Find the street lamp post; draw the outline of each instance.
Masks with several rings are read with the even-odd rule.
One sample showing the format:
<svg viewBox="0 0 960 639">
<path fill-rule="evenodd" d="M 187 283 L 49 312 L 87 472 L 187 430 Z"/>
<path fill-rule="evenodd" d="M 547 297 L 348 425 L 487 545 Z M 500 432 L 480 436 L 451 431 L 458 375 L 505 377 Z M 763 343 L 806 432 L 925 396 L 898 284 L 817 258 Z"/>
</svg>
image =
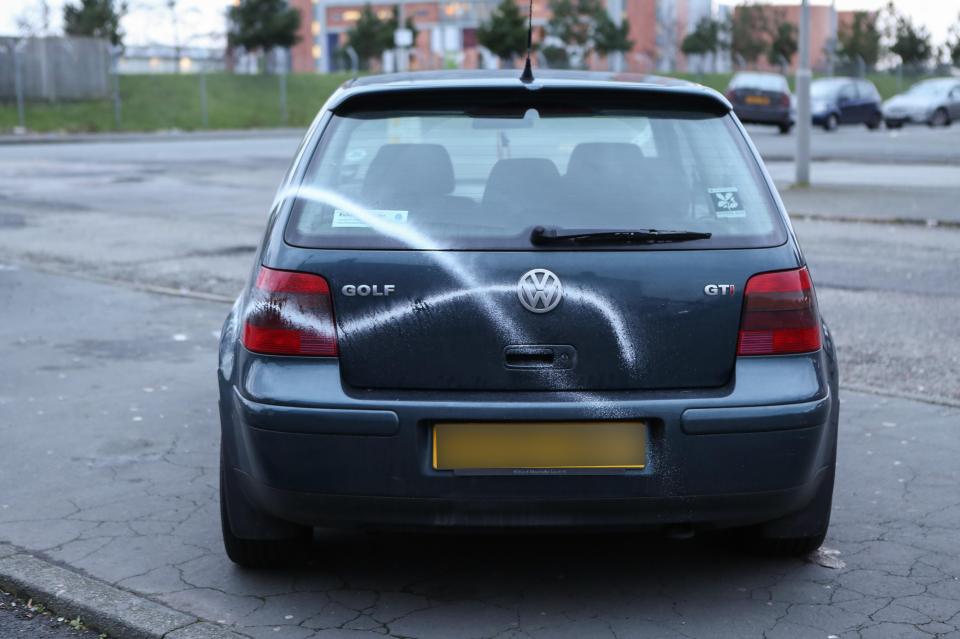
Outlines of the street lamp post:
<svg viewBox="0 0 960 639">
<path fill-rule="evenodd" d="M 10 49 L 13 55 L 14 69 L 14 77 L 19 129 L 21 131 L 26 131 L 25 110 L 25 106 L 23 74 L 23 60 L 21 54 L 26 44 L 26 40 L 20 39 L 13 44 Z"/>
<path fill-rule="evenodd" d="M 396 63 L 397 71 L 404 72 L 408 70 L 409 55 L 405 45 L 397 46 L 397 59 Z M 404 0 L 400 0 L 398 10 L 397 30 L 402 30 L 406 28 L 406 19 L 405 2 Z"/>
<path fill-rule="evenodd" d="M 122 125 L 122 108 L 120 88 L 120 59 L 123 53 L 123 47 L 118 45 L 111 45 L 110 50 L 113 87 L 113 100 L 114 120 L 116 129 L 119 130 Z M 179 65 L 179 57 L 178 59 L 178 67 Z"/>
<path fill-rule="evenodd" d="M 810 93 L 811 74 L 809 56 L 809 7 L 808 0 L 802 0 L 799 34 L 799 63 L 796 75 L 797 114 L 797 143 L 795 167 L 795 183 L 800 186 L 810 185 L 810 148 L 811 116 Z"/>
<path fill-rule="evenodd" d="M 613 22 L 617 27 L 621 26 L 623 19 L 623 0 L 608 0 L 607 7 L 608 13 Z M 622 72 L 624 55 L 622 51 L 611 52 L 610 60 L 611 64 L 611 70 L 618 73 Z"/>
</svg>

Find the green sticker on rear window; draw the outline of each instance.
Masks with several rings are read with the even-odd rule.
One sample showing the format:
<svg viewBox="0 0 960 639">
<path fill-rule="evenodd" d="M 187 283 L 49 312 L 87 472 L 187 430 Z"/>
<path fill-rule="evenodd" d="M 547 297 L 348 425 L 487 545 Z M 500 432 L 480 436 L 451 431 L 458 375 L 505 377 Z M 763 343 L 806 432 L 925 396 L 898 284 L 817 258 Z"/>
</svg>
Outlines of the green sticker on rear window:
<svg viewBox="0 0 960 639">
<path fill-rule="evenodd" d="M 715 214 L 717 218 L 742 218 L 747 215 L 741 204 L 737 187 L 723 187 L 721 188 L 712 188 L 708 189 Z"/>
</svg>

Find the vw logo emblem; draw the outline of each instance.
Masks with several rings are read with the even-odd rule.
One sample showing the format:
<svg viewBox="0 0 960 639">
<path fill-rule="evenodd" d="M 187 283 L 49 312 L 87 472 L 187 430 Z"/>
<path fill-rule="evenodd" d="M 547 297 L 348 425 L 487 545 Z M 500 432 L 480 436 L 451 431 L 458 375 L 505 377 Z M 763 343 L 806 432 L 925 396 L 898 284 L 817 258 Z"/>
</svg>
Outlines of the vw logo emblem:
<svg viewBox="0 0 960 639">
<path fill-rule="evenodd" d="M 556 308 L 562 300 L 563 292 L 561 283 L 557 275 L 547 269 L 533 269 L 523 274 L 518 283 L 518 296 L 523 307 L 534 313 L 546 313 Z"/>
</svg>

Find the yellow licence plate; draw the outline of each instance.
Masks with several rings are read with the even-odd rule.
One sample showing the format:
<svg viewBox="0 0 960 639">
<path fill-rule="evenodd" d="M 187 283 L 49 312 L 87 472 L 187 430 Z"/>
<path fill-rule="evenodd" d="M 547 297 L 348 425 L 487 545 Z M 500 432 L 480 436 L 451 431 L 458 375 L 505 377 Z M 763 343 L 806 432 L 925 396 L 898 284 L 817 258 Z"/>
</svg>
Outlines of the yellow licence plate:
<svg viewBox="0 0 960 639">
<path fill-rule="evenodd" d="M 769 97 L 753 95 L 750 95 L 745 97 L 745 103 L 753 105 L 769 105 L 770 101 Z"/>
<path fill-rule="evenodd" d="M 560 469 L 637 469 L 645 467 L 646 453 L 646 425 L 639 421 L 590 422 L 442 423 L 433 426 L 433 468 L 440 470 Z"/>
</svg>

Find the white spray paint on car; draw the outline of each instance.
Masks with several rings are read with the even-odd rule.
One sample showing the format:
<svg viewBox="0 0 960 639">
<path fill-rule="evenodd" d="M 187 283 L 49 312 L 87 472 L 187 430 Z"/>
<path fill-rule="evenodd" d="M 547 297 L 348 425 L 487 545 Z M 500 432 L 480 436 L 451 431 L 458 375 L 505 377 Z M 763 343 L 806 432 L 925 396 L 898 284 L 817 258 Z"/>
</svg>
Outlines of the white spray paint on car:
<svg viewBox="0 0 960 639">
<path fill-rule="evenodd" d="M 406 320 L 417 316 L 419 308 L 434 308 L 455 302 L 465 298 L 487 296 L 494 294 L 516 295 L 516 286 L 504 285 L 489 285 L 475 288 L 457 289 L 417 300 L 417 305 L 404 304 L 356 318 L 341 320 L 339 324 L 340 329 L 349 337 L 374 330 L 386 323 Z M 623 365 L 628 368 L 633 368 L 636 364 L 636 350 L 625 324 L 622 314 L 606 300 L 592 292 L 567 284 L 564 289 L 567 302 L 591 307 L 601 315 L 616 337 Z"/>
<path fill-rule="evenodd" d="M 471 289 L 482 288 L 482 284 L 461 262 L 455 255 L 445 251 L 435 240 L 409 224 L 400 224 L 372 213 L 361 205 L 331 190 L 317 187 L 302 185 L 288 189 L 281 194 L 282 198 L 293 197 L 328 205 L 342 210 L 359 219 L 377 232 L 403 243 L 411 248 L 423 251 L 442 268 L 456 279 L 464 288 Z M 503 334 L 513 340 L 523 340 L 523 335 L 498 306 L 493 304 L 487 299 L 481 298 L 479 302 L 486 315 Z"/>
<path fill-rule="evenodd" d="M 279 198 L 300 198 L 340 209 L 359 219 L 378 233 L 399 241 L 408 246 L 425 252 L 464 287 L 420 300 L 418 305 L 406 305 L 392 308 L 355 319 L 337 321 L 346 337 L 375 329 L 385 323 L 416 317 L 418 308 L 441 305 L 465 298 L 476 297 L 486 315 L 505 338 L 514 343 L 524 343 L 529 341 L 500 305 L 493 303 L 491 293 L 516 294 L 516 287 L 502 284 L 484 284 L 464 266 L 456 254 L 445 251 L 435 240 L 412 225 L 405 223 L 401 224 L 372 213 L 361 205 L 331 190 L 312 186 L 300 185 L 283 191 Z M 623 367 L 629 370 L 635 369 L 637 362 L 637 351 L 622 315 L 610 301 L 595 292 L 567 283 L 565 289 L 569 300 L 591 307 L 600 313 L 616 337 Z M 626 418 L 635 417 L 619 403 L 595 392 L 583 391 L 558 391 L 565 399 L 589 405 L 595 417 Z M 315 329 L 313 318 L 286 307 L 283 311 L 285 319 L 295 325 Z M 556 377 L 566 372 L 554 369 L 543 369 L 542 374 L 549 377 Z"/>
</svg>

